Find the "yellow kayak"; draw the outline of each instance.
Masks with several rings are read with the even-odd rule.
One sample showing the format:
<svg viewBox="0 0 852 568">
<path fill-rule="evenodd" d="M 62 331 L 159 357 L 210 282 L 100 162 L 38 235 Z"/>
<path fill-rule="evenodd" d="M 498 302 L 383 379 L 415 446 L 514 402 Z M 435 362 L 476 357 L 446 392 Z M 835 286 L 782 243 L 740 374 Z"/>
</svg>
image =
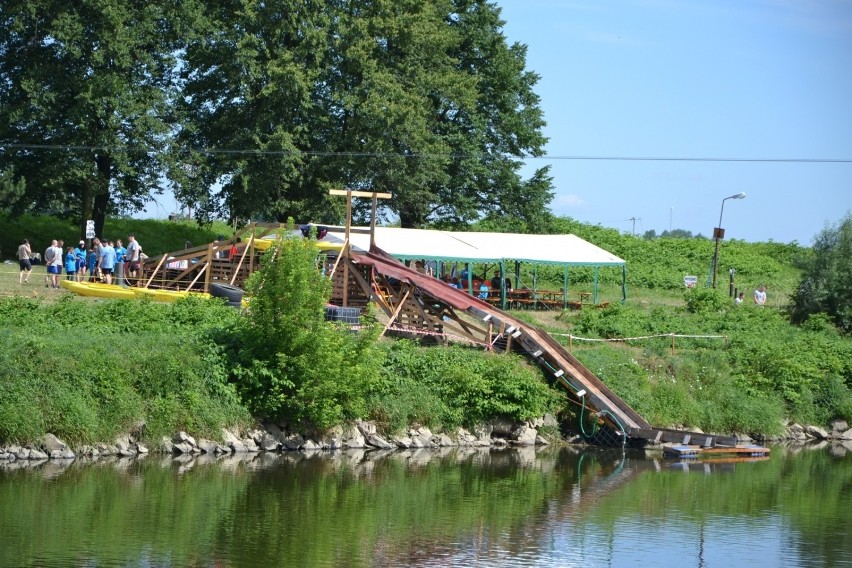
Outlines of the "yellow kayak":
<svg viewBox="0 0 852 568">
<path fill-rule="evenodd" d="M 65 289 L 78 295 L 90 297 L 131 299 L 135 298 L 131 289 L 109 284 L 90 282 L 79 282 L 67 280 L 61 280 L 60 285 Z"/>
<path fill-rule="evenodd" d="M 319 250 L 324 252 L 329 251 L 340 251 L 344 243 L 324 241 L 315 241 L 315 245 Z M 254 248 L 258 251 L 263 252 L 269 249 L 275 241 L 275 239 L 259 239 L 254 241 Z"/>
<path fill-rule="evenodd" d="M 153 301 L 166 302 L 174 302 L 180 299 L 192 296 L 206 299 L 210 297 L 209 293 L 158 289 L 144 288 L 135 288 L 131 288 L 132 292 L 136 298 L 149 298 Z"/>
</svg>

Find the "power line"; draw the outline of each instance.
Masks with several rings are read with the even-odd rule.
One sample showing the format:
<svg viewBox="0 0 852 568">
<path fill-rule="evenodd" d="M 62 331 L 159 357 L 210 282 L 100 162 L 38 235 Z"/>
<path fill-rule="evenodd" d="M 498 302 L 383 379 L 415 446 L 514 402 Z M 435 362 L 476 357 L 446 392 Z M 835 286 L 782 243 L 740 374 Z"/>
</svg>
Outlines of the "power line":
<svg viewBox="0 0 852 568">
<path fill-rule="evenodd" d="M 852 163 L 852 158 L 760 158 L 644 156 L 569 155 L 526 156 L 504 155 L 509 158 L 521 160 L 566 161 L 643 161 L 666 162 L 706 162 L 761 163 Z M 193 148 L 197 153 L 216 155 L 267 155 L 271 156 L 296 155 L 320 157 L 389 157 L 412 158 L 480 158 L 487 154 L 421 153 L 401 153 L 354 151 L 341 152 L 301 150 L 275 150 L 220 148 Z M 98 151 L 121 152 L 140 149 L 132 146 L 79 145 L 71 144 L 38 144 L 0 143 L 0 149 L 50 150 L 55 151 Z"/>
</svg>

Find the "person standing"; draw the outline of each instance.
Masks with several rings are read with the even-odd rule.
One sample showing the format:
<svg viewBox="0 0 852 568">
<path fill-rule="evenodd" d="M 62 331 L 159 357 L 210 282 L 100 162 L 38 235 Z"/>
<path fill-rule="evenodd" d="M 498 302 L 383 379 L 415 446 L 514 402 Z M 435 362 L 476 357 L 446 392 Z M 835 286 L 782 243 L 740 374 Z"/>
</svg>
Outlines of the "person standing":
<svg viewBox="0 0 852 568">
<path fill-rule="evenodd" d="M 87 271 L 89 275 L 89 282 L 96 282 L 99 275 L 97 273 L 97 267 L 98 259 L 96 250 L 92 247 L 88 249 L 87 258 Z"/>
<path fill-rule="evenodd" d="M 739 306 L 743 304 L 744 300 L 744 292 L 739 292 L 738 296 L 735 298 L 734 302 L 735 306 Z"/>
<path fill-rule="evenodd" d="M 126 250 L 125 259 L 128 265 L 128 277 L 136 278 L 137 274 L 141 267 L 141 247 L 133 234 L 128 235 L 128 244 Z"/>
<path fill-rule="evenodd" d="M 69 246 L 65 255 L 65 264 L 66 280 L 77 280 L 77 258 L 74 247 Z"/>
<path fill-rule="evenodd" d="M 754 301 L 756 305 L 760 306 L 764 306 L 766 302 L 767 298 L 766 289 L 765 285 L 761 284 L 758 289 L 754 293 Z"/>
<path fill-rule="evenodd" d="M 84 281 L 87 273 L 86 250 L 85 241 L 81 240 L 78 245 L 74 250 L 77 261 L 77 281 Z"/>
<path fill-rule="evenodd" d="M 29 284 L 29 279 L 32 269 L 31 259 L 32 257 L 32 253 L 30 245 L 27 239 L 23 239 L 22 243 L 18 248 L 17 256 L 18 256 L 20 270 L 19 277 L 19 284 Z"/>
<path fill-rule="evenodd" d="M 107 241 L 101 248 L 99 260 L 99 267 L 107 285 L 112 283 L 112 275 L 116 259 L 116 253 L 111 241 Z"/>
<path fill-rule="evenodd" d="M 45 251 L 44 259 L 46 266 L 45 287 L 50 288 L 59 288 L 59 276 L 63 261 L 63 253 L 62 249 L 58 247 L 58 240 L 53 240 L 50 245 Z"/>
</svg>

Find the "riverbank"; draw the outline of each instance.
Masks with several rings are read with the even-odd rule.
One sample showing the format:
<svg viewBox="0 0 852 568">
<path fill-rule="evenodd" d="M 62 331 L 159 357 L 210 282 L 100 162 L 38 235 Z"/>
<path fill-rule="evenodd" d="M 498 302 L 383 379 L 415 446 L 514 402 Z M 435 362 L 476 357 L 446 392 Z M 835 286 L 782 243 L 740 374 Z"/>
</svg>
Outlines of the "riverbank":
<svg viewBox="0 0 852 568">
<path fill-rule="evenodd" d="M 292 432 L 272 422 L 246 431 L 223 428 L 218 439 L 196 438 L 182 431 L 170 437 L 163 437 L 151 448 L 136 436 L 125 434 L 108 443 L 86 444 L 73 448 L 52 434 L 48 434 L 32 444 L 0 446 L 0 463 L 28 462 L 34 465 L 48 460 L 67 461 L 84 458 L 145 456 L 149 452 L 162 455 L 187 456 L 204 455 L 217 458 L 232 455 L 267 453 L 273 454 L 299 452 L 304 453 L 356 450 L 379 451 L 432 450 L 442 448 L 495 448 L 561 445 L 585 445 L 583 437 L 572 433 L 566 439 L 561 436 L 558 421 L 551 415 L 547 414 L 538 419 L 521 423 L 501 419 L 481 424 L 470 430 L 460 427 L 451 432 L 434 432 L 425 426 L 413 426 L 398 434 L 381 433 L 374 422 L 360 421 L 332 428 L 321 434 L 308 434 Z M 846 452 L 852 452 L 852 429 L 844 420 L 835 420 L 830 430 L 810 425 L 788 424 L 782 436 L 753 438 L 742 434 L 737 437 L 743 445 L 755 441 L 801 445 L 831 446 L 833 455 L 845 456 Z M 645 447 L 650 449 L 659 445 L 651 443 Z"/>
</svg>

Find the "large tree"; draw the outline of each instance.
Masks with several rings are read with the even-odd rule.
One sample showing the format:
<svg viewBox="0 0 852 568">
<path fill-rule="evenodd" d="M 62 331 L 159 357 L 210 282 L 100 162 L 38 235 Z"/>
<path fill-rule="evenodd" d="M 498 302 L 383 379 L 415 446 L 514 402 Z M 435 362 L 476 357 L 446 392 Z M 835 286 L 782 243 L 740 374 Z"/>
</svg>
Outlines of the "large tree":
<svg viewBox="0 0 852 568">
<path fill-rule="evenodd" d="M 812 256 L 802 263 L 803 277 L 793 297 L 790 309 L 792 320 L 796 323 L 800 323 L 817 313 L 825 313 L 841 329 L 848 333 L 852 331 L 852 253 L 852 212 L 847 212 L 843 219 L 835 225 L 827 226 L 815 239 Z"/>
<path fill-rule="evenodd" d="M 4 0 L 0 5 L 0 172 L 6 182 L 0 188 L 0 206 L 14 211 L 48 212 L 75 217 L 81 221 L 95 219 L 96 232 L 100 235 L 106 215 L 111 212 L 131 212 L 142 208 L 153 191 L 159 191 L 165 146 L 171 129 L 169 103 L 175 86 L 172 77 L 176 67 L 177 39 L 189 35 L 180 25 L 192 11 L 192 1 L 94 0 L 67 1 L 47 0 Z"/>
<path fill-rule="evenodd" d="M 481 0 L 358 0 L 261 2 L 256 0 L 214 0 L 209 3 L 205 32 L 186 50 L 181 114 L 186 118 L 174 149 L 178 166 L 172 172 L 177 194 L 211 214 L 226 210 L 239 217 L 257 216 L 337 221 L 341 210 L 326 197 L 329 186 L 392 192 L 389 207 L 406 227 L 434 221 L 457 226 L 486 215 L 509 215 L 534 221 L 551 199 L 550 179 L 542 169 L 526 182 L 518 174 L 523 156 L 541 154 L 543 120 L 533 88 L 538 76 L 525 70 L 524 46 L 506 44 L 498 8 Z"/>
</svg>

